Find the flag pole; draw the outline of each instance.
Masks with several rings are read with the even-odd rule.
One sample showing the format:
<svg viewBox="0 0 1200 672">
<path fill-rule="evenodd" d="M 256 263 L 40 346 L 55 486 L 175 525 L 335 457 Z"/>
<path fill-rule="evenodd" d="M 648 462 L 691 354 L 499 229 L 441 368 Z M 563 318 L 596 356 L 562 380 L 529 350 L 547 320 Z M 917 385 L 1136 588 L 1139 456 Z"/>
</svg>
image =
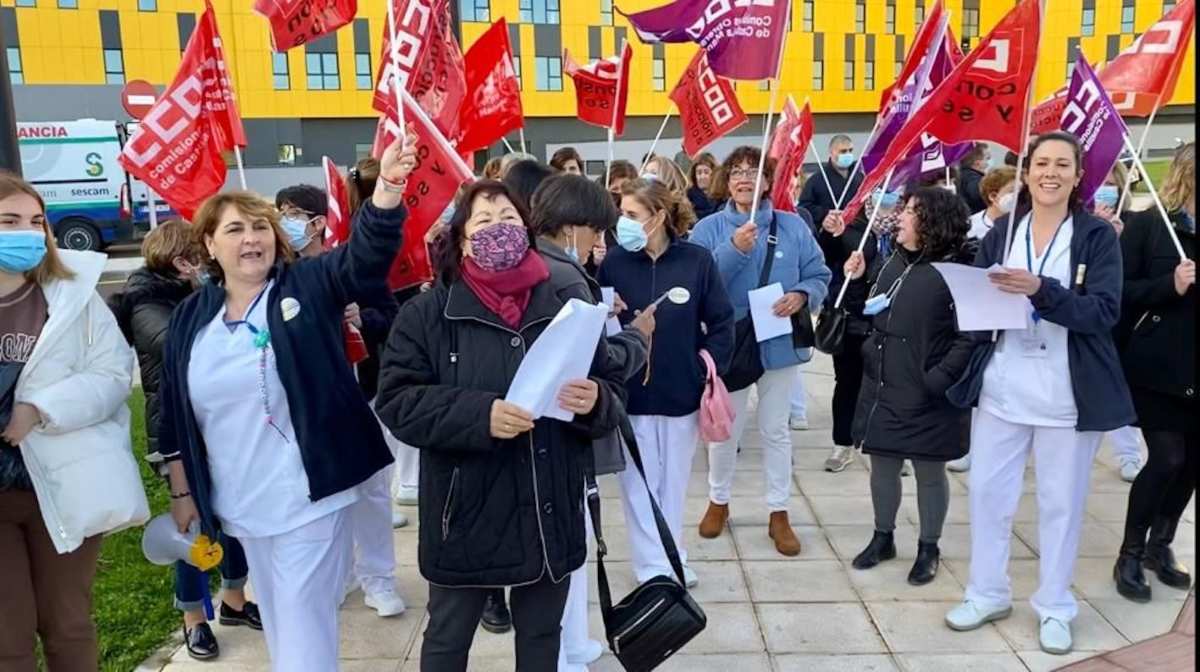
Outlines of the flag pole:
<svg viewBox="0 0 1200 672">
<path fill-rule="evenodd" d="M 1014 193 L 1019 201 L 1022 184 L 1022 173 L 1027 155 L 1029 143 L 1029 130 L 1034 109 L 1033 101 L 1039 67 L 1039 59 L 1035 59 L 1032 70 L 1030 85 L 1028 89 L 1026 103 L 1027 109 L 1021 124 L 1021 147 L 1019 152 L 1014 187 Z M 1006 263 L 1011 247 L 1017 224 L 1014 211 L 1010 216 L 1006 232 L 1001 266 Z M 1046 0 L 1039 0 L 1039 35 L 1043 34 L 1045 15 L 1045 8 Z M 993 332 L 993 342 L 998 338 L 998 330 Z"/>
<path fill-rule="evenodd" d="M 1160 106 L 1161 98 L 1156 101 L 1151 113 L 1148 118 L 1146 125 L 1142 132 L 1136 151 L 1134 153 L 1134 158 L 1139 160 L 1144 152 L 1150 129 L 1154 121 Z M 1127 171 L 1125 179 L 1125 183 L 1121 191 L 1120 199 L 1117 205 L 1116 213 L 1122 212 L 1132 184 L 1133 171 Z M 1149 184 L 1149 177 L 1140 167 L 1139 170 Z"/>
<path fill-rule="evenodd" d="M 830 194 L 832 195 L 833 191 L 823 162 L 818 155 L 812 142 L 809 142 L 809 150 L 813 157 L 817 162 L 818 168 Z M 819 227 L 821 223 L 815 221 L 815 224 Z"/>
<path fill-rule="evenodd" d="M 506 138 L 502 138 L 503 143 L 510 154 L 515 154 L 516 151 Z"/>
<path fill-rule="evenodd" d="M 1138 153 L 1134 151 L 1133 158 L 1136 165 L 1143 175 L 1153 199 L 1155 206 L 1163 220 L 1173 244 L 1182 261 L 1186 261 L 1187 257 L 1178 238 L 1167 212 Z M 1123 133 L 1122 137 L 1127 150 L 1133 152 L 1134 148 L 1127 134 Z"/>
<path fill-rule="evenodd" d="M 521 152 L 524 154 L 528 154 L 525 136 L 524 127 L 522 126 L 519 130 L 519 136 L 521 147 Z"/>
<path fill-rule="evenodd" d="M 452 161 L 465 175 L 473 177 L 474 173 L 462 157 L 454 148 L 424 111 L 405 89 L 400 89 L 402 100 L 410 103 L 413 108 L 413 112 L 421 123 L 427 127 L 432 134 L 432 139 L 439 144 Z"/>
<path fill-rule="evenodd" d="M 841 194 L 835 202 L 834 210 L 840 210 L 849 189 L 857 172 L 862 166 L 862 155 L 871 144 L 879 128 L 879 118 L 877 114 L 877 120 L 872 130 L 863 146 L 863 151 L 858 158 L 849 173 Z M 832 189 L 830 189 L 830 194 L 832 198 Z"/>
<path fill-rule="evenodd" d="M 769 79 L 771 91 L 767 115 L 764 126 L 759 162 L 757 169 L 753 199 L 748 221 L 754 222 L 761 199 L 761 194 L 763 175 L 767 154 L 774 109 L 777 100 L 778 90 L 781 84 L 780 76 L 786 48 L 787 31 L 785 29 L 780 45 L 780 49 L 774 76 Z M 782 26 L 787 26 L 790 22 L 791 6 L 790 1 L 786 9 L 785 20 Z"/>
<path fill-rule="evenodd" d="M 868 219 L 867 225 L 859 242 L 857 249 L 857 253 L 862 253 L 873 229 L 874 224 L 881 208 L 879 203 L 873 203 L 872 213 Z M 844 277 L 843 283 L 835 302 L 834 309 L 840 308 L 846 293 L 849 283 L 849 277 Z M 895 167 L 889 170 L 883 184 L 883 190 L 885 193 L 889 191 L 891 181 L 894 175 Z"/>
<path fill-rule="evenodd" d="M 234 147 L 234 153 L 240 181 L 241 189 L 244 191 L 248 190 L 247 184 L 241 151 L 241 148 L 235 144 Z"/>
<path fill-rule="evenodd" d="M 608 163 L 606 181 L 606 190 L 611 189 L 612 175 L 612 168 L 615 158 L 615 128 L 620 108 L 620 99 L 622 95 L 621 86 L 624 75 L 625 63 L 624 54 L 628 40 L 622 39 L 618 55 L 618 66 L 615 87 L 612 117 L 607 131 L 608 153 Z"/>
<path fill-rule="evenodd" d="M 397 114 L 399 125 L 399 136 L 403 139 L 407 134 L 402 92 L 398 68 L 399 60 L 399 49 L 395 21 L 395 15 L 397 11 L 395 0 L 388 0 L 386 8 L 387 12 L 387 21 L 389 33 L 389 48 L 393 71 L 391 84 L 397 108 Z"/>
<path fill-rule="evenodd" d="M 669 106 L 667 112 L 646 156 L 639 170 L 639 175 L 644 171 L 658 144 L 672 115 L 672 106 Z"/>
</svg>

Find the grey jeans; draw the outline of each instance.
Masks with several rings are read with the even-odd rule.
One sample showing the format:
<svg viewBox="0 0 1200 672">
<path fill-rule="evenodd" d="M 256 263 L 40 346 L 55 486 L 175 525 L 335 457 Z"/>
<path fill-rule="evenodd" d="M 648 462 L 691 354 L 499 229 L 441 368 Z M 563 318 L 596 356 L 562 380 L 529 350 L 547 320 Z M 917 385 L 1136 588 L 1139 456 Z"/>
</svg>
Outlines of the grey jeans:
<svg viewBox="0 0 1200 672">
<path fill-rule="evenodd" d="M 917 484 L 917 493 L 920 527 L 919 541 L 923 543 L 937 543 L 941 535 L 949 504 L 949 486 L 944 461 L 912 460 Z M 870 481 L 876 531 L 891 532 L 895 530 L 895 520 L 901 502 L 902 488 L 900 473 L 903 463 L 902 459 L 876 455 L 872 455 Z"/>
</svg>

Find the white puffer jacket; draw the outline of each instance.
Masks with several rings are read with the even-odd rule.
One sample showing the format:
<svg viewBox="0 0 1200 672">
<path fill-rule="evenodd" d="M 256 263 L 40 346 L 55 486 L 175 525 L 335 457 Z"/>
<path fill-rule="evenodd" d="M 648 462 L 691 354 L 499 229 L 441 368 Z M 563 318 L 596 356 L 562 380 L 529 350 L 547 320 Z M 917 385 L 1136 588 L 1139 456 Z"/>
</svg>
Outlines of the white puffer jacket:
<svg viewBox="0 0 1200 672">
<path fill-rule="evenodd" d="M 149 508 L 131 446 L 130 414 L 125 404 L 131 390 L 133 355 L 109 309 L 95 290 L 105 263 L 105 256 L 94 253 L 59 251 L 64 262 L 76 275 L 72 280 L 54 280 L 42 286 L 50 315 L 17 382 L 14 401 L 32 404 L 39 409 L 44 422 L 21 441 L 20 448 L 48 530 L 58 553 L 68 553 L 79 547 L 85 538 L 145 523 L 149 516 Z"/>
</svg>

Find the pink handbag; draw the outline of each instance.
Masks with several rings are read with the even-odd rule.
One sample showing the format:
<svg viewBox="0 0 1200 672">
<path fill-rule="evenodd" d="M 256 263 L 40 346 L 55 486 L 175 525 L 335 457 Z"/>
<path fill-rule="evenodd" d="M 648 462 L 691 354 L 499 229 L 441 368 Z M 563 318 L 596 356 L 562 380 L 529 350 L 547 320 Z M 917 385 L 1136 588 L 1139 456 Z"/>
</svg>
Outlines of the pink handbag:
<svg viewBox="0 0 1200 672">
<path fill-rule="evenodd" d="M 700 350 L 699 354 L 707 368 L 705 389 L 702 395 L 699 417 L 700 433 L 702 440 L 709 442 L 722 442 L 730 439 L 735 418 L 735 413 L 731 399 L 725 385 L 717 374 L 715 364 L 710 354 L 705 350 Z"/>
</svg>

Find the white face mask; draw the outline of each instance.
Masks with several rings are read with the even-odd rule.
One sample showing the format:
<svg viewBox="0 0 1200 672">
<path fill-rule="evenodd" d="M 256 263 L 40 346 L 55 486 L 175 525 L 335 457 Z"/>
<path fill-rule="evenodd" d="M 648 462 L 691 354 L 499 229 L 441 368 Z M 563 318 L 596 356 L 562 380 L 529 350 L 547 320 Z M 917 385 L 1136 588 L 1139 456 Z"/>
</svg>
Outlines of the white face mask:
<svg viewBox="0 0 1200 672">
<path fill-rule="evenodd" d="M 1016 202 L 1016 196 L 1014 192 L 1009 192 L 999 197 L 996 203 L 996 207 L 1004 214 L 1010 213 L 1014 210 Z"/>
</svg>

